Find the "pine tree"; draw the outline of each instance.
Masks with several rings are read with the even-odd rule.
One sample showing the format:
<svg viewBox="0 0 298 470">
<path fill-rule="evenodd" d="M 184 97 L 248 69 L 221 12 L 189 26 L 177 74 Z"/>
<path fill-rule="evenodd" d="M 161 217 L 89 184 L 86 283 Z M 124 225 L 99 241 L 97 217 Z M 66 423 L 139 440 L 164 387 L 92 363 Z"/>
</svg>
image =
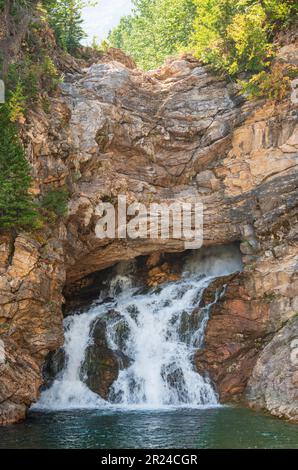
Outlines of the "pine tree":
<svg viewBox="0 0 298 470">
<path fill-rule="evenodd" d="M 73 53 L 79 47 L 81 40 L 86 36 L 82 27 L 83 20 L 81 16 L 81 12 L 75 8 L 74 2 L 70 2 L 71 4 L 69 8 L 68 23 L 67 33 L 65 39 L 66 48 L 68 52 Z"/>
<path fill-rule="evenodd" d="M 70 53 L 74 53 L 80 45 L 81 40 L 86 36 L 82 27 L 83 20 L 81 14 L 81 9 L 87 2 L 85 3 L 79 0 L 51 0 L 45 2 L 45 6 L 48 12 L 49 22 L 54 31 L 58 45 L 63 49 Z"/>
<path fill-rule="evenodd" d="M 32 198 L 29 193 L 29 189 L 31 184 L 30 167 L 25 157 L 24 150 L 19 140 L 16 125 L 10 119 L 8 106 L 4 105 L 0 107 L 0 210 L 0 230 L 13 229 L 29 229 L 36 228 L 39 220 L 39 216 Z"/>
</svg>

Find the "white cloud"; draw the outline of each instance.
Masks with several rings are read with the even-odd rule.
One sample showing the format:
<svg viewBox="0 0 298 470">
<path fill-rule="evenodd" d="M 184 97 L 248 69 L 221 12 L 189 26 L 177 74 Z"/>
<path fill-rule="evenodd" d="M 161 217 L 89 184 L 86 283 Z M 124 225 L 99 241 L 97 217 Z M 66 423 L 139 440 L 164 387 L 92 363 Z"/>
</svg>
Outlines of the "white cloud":
<svg viewBox="0 0 298 470">
<path fill-rule="evenodd" d="M 91 43 L 93 37 L 96 36 L 100 42 L 101 41 L 106 38 L 110 30 L 118 24 L 121 17 L 130 13 L 131 12 L 132 4 L 131 0 L 99 0 L 98 6 L 85 8 L 83 11 L 84 27 L 88 37 L 84 42 L 87 44 Z"/>
</svg>

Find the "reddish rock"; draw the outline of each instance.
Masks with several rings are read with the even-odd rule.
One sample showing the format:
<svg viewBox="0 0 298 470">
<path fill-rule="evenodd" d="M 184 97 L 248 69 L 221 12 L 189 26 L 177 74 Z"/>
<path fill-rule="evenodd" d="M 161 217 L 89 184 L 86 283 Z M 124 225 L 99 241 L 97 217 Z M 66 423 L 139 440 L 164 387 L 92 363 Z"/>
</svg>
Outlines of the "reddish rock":
<svg viewBox="0 0 298 470">
<path fill-rule="evenodd" d="M 206 330 L 204 348 L 197 352 L 195 360 L 198 371 L 208 372 L 216 386 L 222 401 L 233 401 L 244 398 L 244 393 L 261 348 L 266 344 L 266 337 L 268 333 L 269 317 L 269 304 L 262 300 L 252 299 L 245 288 L 246 275 L 242 274 L 235 277 L 218 280 L 211 284 L 205 294 L 205 301 L 210 302 L 212 295 L 219 285 L 223 286 L 227 283 L 225 294 L 217 304 L 213 306 L 209 322 Z"/>
</svg>

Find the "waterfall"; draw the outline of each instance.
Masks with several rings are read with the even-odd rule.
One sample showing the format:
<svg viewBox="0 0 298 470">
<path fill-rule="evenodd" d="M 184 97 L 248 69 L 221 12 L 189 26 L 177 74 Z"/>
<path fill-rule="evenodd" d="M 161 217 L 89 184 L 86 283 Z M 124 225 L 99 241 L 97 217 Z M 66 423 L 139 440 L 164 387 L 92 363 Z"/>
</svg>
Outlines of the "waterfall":
<svg viewBox="0 0 298 470">
<path fill-rule="evenodd" d="M 191 254 L 186 261 L 181 279 L 152 289 L 142 289 L 134 286 L 131 270 L 118 273 L 111 282 L 107 303 L 95 304 L 84 313 L 65 318 L 65 345 L 66 365 L 49 389 L 43 392 L 35 408 L 50 409 L 91 408 L 100 408 L 106 406 L 137 406 L 157 408 L 163 406 L 212 406 L 218 403 L 217 395 L 208 377 L 202 376 L 195 370 L 193 363 L 194 352 L 203 346 L 205 329 L 208 321 L 211 305 L 204 306 L 195 317 L 193 312 L 198 305 L 206 288 L 216 278 L 242 270 L 242 265 L 239 250 L 233 246 L 203 250 Z M 106 338 L 109 349 L 120 352 L 130 359 L 128 366 L 120 371 L 117 379 L 111 387 L 106 401 L 87 387 L 82 378 L 82 365 L 84 361 L 86 348 L 92 343 L 92 326 L 96 320 L 105 317 L 106 325 Z M 119 323 L 125 329 L 126 335 L 119 335 Z M 107 314 L 108 311 L 118 312 L 116 316 Z M 217 292 L 216 302 L 221 292 Z"/>
</svg>

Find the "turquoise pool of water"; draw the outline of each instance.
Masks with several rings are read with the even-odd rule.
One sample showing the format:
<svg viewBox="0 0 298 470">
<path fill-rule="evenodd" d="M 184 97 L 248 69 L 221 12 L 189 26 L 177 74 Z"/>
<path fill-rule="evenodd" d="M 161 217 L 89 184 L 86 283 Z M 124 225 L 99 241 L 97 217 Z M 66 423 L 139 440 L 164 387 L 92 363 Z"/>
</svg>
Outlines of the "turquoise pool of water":
<svg viewBox="0 0 298 470">
<path fill-rule="evenodd" d="M 206 409 L 195 409 L 187 408 L 150 410 L 132 409 L 117 409 L 110 408 L 98 410 L 90 410 L 51 412 L 31 412 L 26 422 L 16 425 L 0 428 L 0 448 L 26 448 L 30 449 L 55 448 L 112 449 L 158 448 L 163 449 L 179 448 L 191 449 L 236 449 L 240 448 L 253 449 L 298 448 L 298 425 L 289 423 L 242 408 L 219 407 Z"/>
</svg>

